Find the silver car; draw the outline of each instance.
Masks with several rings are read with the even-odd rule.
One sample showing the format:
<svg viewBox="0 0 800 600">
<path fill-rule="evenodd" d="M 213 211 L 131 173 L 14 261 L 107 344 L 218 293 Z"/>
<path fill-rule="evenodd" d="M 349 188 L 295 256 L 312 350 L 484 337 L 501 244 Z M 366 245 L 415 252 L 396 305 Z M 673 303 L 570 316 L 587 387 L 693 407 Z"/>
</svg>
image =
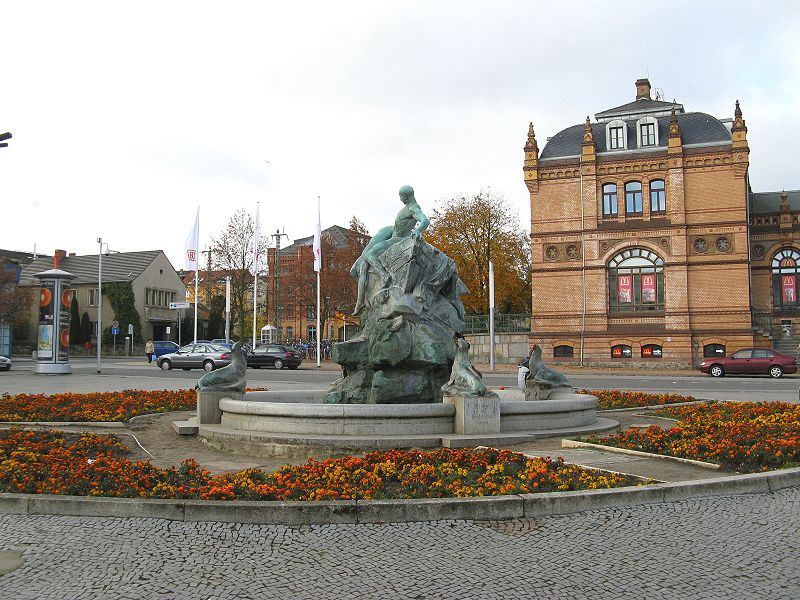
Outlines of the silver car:
<svg viewBox="0 0 800 600">
<path fill-rule="evenodd" d="M 182 347 L 177 352 L 161 355 L 157 360 L 157 365 L 165 371 L 175 368 L 180 368 L 184 370 L 189 370 L 195 368 L 202 368 L 207 372 L 230 364 L 230 350 L 220 346 L 209 343 L 193 343 Z"/>
<path fill-rule="evenodd" d="M 4 356 L 0 356 L 0 370 L 10 371 L 11 367 L 11 359 Z"/>
</svg>

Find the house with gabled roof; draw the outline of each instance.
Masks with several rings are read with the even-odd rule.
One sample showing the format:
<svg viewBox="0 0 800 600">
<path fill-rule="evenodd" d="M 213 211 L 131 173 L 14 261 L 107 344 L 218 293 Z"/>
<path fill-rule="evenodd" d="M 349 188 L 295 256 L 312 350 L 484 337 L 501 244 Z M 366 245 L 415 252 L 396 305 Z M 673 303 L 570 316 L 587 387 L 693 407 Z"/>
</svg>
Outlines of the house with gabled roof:
<svg viewBox="0 0 800 600">
<path fill-rule="evenodd" d="M 102 257 L 102 285 L 123 283 L 129 284 L 133 295 L 133 307 L 138 314 L 140 324 L 134 336 L 134 344 L 140 344 L 147 339 L 160 340 L 177 340 L 177 311 L 169 308 L 171 302 L 181 302 L 186 300 L 186 288 L 177 272 L 162 250 L 106 253 Z M 77 300 L 80 314 L 87 313 L 92 323 L 93 336 L 97 334 L 98 279 L 99 259 L 98 254 L 86 255 L 69 254 L 63 250 L 56 250 L 53 257 L 37 257 L 23 268 L 20 280 L 20 286 L 38 287 L 39 282 L 34 275 L 52 268 L 56 259 L 59 268 L 74 275 L 71 285 L 73 292 L 73 300 Z M 127 332 L 129 323 L 121 321 L 105 289 L 102 300 L 102 331 L 110 327 L 113 321 L 119 321 L 122 338 Z M 32 306 L 30 331 L 35 333 L 38 316 L 37 307 Z"/>
</svg>

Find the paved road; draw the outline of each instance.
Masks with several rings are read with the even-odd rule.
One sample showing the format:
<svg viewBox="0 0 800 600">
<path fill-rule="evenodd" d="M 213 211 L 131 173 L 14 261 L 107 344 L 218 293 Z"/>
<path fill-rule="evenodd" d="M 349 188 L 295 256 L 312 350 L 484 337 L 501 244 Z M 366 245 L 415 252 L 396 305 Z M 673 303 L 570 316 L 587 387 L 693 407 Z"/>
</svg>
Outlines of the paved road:
<svg viewBox="0 0 800 600">
<path fill-rule="evenodd" d="M 794 488 L 773 494 L 711 498 L 618 509 L 606 509 L 559 517 L 501 522 L 451 521 L 382 525 L 331 525 L 303 527 L 179 523 L 160 520 L 3 515 L 0 520 L 0 559 L 12 570 L 0 578 L 0 598 L 32 599 L 309 598 L 407 598 L 412 599 L 485 598 L 798 598 L 800 593 L 800 489 Z"/>
<path fill-rule="evenodd" d="M 75 359 L 73 363 L 74 374 L 70 376 L 56 376 L 34 375 L 32 371 L 33 363 L 29 360 L 16 360 L 12 371 L 0 374 L 0 393 L 77 391 L 118 390 L 127 388 L 172 389 L 193 387 L 202 372 L 177 370 L 163 372 L 154 365 L 148 365 L 142 360 L 104 360 L 102 375 L 96 375 L 96 363 L 91 359 Z M 570 379 L 576 387 L 594 389 L 618 389 L 657 392 L 668 392 L 720 400 L 779 400 L 798 403 L 800 377 L 789 376 L 776 380 L 765 377 L 726 377 L 718 380 L 707 376 L 682 376 L 644 373 L 639 375 L 617 373 L 597 374 L 569 374 Z M 264 369 L 248 371 L 249 385 L 256 387 L 262 386 L 272 389 L 302 389 L 325 390 L 340 374 L 331 364 L 318 371 L 313 363 L 304 363 L 297 371 Z M 503 373 L 485 374 L 485 379 L 490 386 L 516 386 L 516 373 Z"/>
</svg>

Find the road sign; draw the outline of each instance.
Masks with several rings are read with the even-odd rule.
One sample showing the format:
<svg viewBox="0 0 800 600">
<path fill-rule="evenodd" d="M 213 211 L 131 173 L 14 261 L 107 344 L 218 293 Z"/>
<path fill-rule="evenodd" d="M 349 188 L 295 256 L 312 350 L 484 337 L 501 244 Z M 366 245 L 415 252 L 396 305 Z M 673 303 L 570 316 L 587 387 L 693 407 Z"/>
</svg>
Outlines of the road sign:
<svg viewBox="0 0 800 600">
<path fill-rule="evenodd" d="M 112 327 L 111 331 L 112 335 L 118 335 L 120 331 L 118 327 Z"/>
<path fill-rule="evenodd" d="M 169 307 L 171 309 L 186 309 L 190 308 L 191 304 L 188 302 L 185 301 L 181 302 L 170 302 Z"/>
<path fill-rule="evenodd" d="M 166 328 L 166 333 L 167 335 L 171 334 L 171 328 L 172 327 L 168 326 Z"/>
<path fill-rule="evenodd" d="M 119 328 L 119 322 L 115 320 L 113 322 L 112 320 L 111 327 L 114 328 Z"/>
<path fill-rule="evenodd" d="M 129 324 L 128 327 L 128 333 L 129 335 L 133 335 L 133 324 Z"/>
</svg>

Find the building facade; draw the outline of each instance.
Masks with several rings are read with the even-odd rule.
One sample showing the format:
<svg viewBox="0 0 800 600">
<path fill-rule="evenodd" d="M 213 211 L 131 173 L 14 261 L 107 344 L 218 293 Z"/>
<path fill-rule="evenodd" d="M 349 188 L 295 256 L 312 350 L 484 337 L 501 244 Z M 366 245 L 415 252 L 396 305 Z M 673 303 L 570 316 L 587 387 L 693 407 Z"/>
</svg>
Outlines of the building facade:
<svg viewBox="0 0 800 600">
<path fill-rule="evenodd" d="M 752 194 L 748 183 L 749 151 L 746 126 L 737 100 L 732 118 L 719 119 L 703 112 L 687 112 L 681 104 L 651 99 L 649 80 L 637 80 L 635 101 L 595 114 L 595 119 L 564 129 L 549 139 L 540 154 L 532 123 L 525 148 L 524 179 L 530 193 L 532 258 L 532 336 L 552 360 L 590 364 L 642 363 L 684 366 L 755 344 L 777 345 L 784 332 L 794 338 L 797 290 L 800 230 L 795 209 L 800 208 L 800 194 L 790 193 L 781 205 L 780 193 Z"/>
<path fill-rule="evenodd" d="M 169 308 L 170 302 L 180 302 L 186 300 L 186 289 L 180 277 L 163 251 L 120 252 L 104 254 L 102 258 L 102 286 L 113 283 L 129 284 L 133 295 L 132 306 L 138 314 L 141 328 L 132 341 L 139 345 L 148 339 L 159 340 L 177 340 L 177 312 Z M 96 340 L 98 302 L 102 302 L 102 330 L 107 330 L 116 319 L 120 324 L 120 344 L 127 333 L 128 324 L 119 319 L 106 291 L 100 297 L 98 293 L 98 255 L 82 255 L 68 254 L 62 250 L 56 250 L 54 257 L 45 256 L 37 258 L 24 267 L 19 286 L 38 287 L 39 282 L 33 275 L 53 268 L 55 256 L 58 260 L 59 268 L 74 275 L 71 285 L 74 300 L 78 302 L 80 314 L 87 313 L 92 325 L 92 340 Z M 35 343 L 38 319 L 38 305 L 31 306 L 28 343 Z"/>
</svg>

